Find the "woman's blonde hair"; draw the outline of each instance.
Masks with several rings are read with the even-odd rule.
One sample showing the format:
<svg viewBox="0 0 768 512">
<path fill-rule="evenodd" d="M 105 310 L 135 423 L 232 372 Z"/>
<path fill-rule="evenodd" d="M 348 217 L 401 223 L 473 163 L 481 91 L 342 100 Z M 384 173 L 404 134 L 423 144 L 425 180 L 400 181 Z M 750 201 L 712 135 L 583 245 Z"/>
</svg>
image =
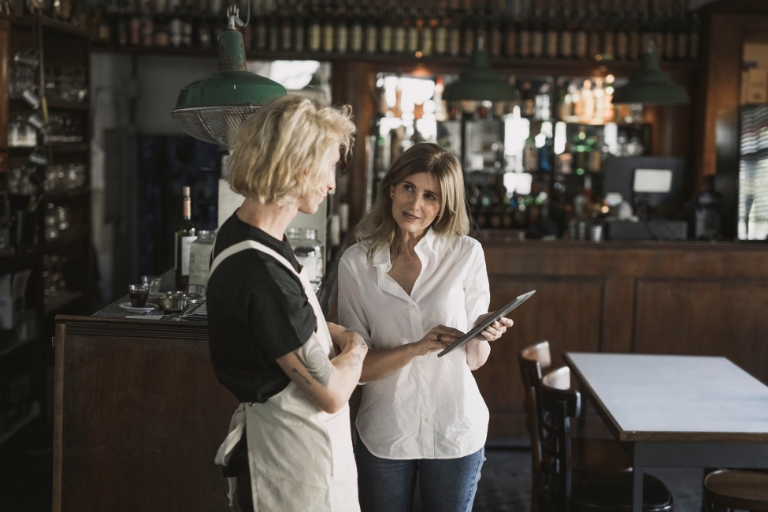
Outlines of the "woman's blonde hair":
<svg viewBox="0 0 768 512">
<path fill-rule="evenodd" d="M 355 127 L 351 119 L 351 107 L 347 105 L 338 108 L 321 106 L 317 101 L 305 97 L 289 95 L 270 100 L 243 124 L 236 146 L 228 160 L 230 188 L 235 192 L 260 203 L 273 202 L 281 206 L 319 186 L 323 177 L 325 158 L 331 148 L 339 147 L 343 157 L 348 155 L 351 149 Z"/>
<path fill-rule="evenodd" d="M 368 244 L 367 254 L 370 261 L 379 248 L 389 246 L 392 263 L 400 252 L 399 228 L 392 214 L 392 199 L 390 193 L 391 187 L 398 185 L 411 175 L 422 173 L 428 173 L 437 179 L 440 189 L 440 209 L 431 227 L 437 234 L 451 237 L 467 235 L 470 229 L 470 224 L 465 202 L 465 192 L 462 168 L 459 161 L 453 154 L 434 143 L 418 143 L 402 153 L 392 164 L 379 185 L 376 202 L 360 222 L 356 230 L 356 238 L 359 243 Z"/>
</svg>

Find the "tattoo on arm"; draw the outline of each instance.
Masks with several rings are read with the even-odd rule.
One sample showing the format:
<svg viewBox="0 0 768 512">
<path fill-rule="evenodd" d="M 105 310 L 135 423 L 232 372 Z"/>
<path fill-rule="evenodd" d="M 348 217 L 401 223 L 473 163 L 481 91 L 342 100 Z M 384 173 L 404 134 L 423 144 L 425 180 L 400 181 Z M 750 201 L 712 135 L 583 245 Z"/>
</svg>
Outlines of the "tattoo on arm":
<svg viewBox="0 0 768 512">
<path fill-rule="evenodd" d="M 303 379 L 308 386 L 311 386 L 312 384 L 310 380 L 308 379 L 295 368 L 292 368 L 293 373 L 294 373 Z"/>
<path fill-rule="evenodd" d="M 352 360 L 350 360 L 347 364 L 347 365 L 350 370 L 357 371 L 360 367 L 362 364 L 363 358 L 361 355 L 357 354 L 353 354 L 352 356 Z"/>
<path fill-rule="evenodd" d="M 332 372 L 332 367 L 330 361 L 320 345 L 314 338 L 309 338 L 311 339 L 300 348 L 294 351 L 294 353 L 310 374 L 321 386 L 328 387 Z"/>
</svg>

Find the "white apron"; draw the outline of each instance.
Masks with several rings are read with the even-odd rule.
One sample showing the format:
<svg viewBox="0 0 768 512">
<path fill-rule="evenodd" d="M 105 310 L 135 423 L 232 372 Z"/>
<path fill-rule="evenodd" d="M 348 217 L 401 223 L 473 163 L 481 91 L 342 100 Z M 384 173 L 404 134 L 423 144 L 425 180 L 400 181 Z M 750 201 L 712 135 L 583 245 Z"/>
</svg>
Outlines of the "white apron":
<svg viewBox="0 0 768 512">
<path fill-rule="evenodd" d="M 249 467 L 251 475 L 251 487 L 255 512 L 359 512 L 356 466 L 353 453 L 348 405 L 334 415 L 317 410 L 292 380 L 285 389 L 263 403 L 242 403 L 236 410 L 231 421 L 229 434 L 218 450 L 215 461 L 218 465 L 226 465 L 233 449 L 245 430 L 247 438 Z M 244 250 L 255 249 L 271 256 L 299 277 L 317 319 L 316 336 L 330 358 L 333 357 L 333 348 L 326 322 L 318 301 L 304 270 L 299 275 L 285 258 L 271 249 L 255 241 L 245 241 L 234 245 L 223 251 L 213 261 L 210 271 L 211 275 L 225 258 Z M 236 478 L 230 478 L 230 506 L 235 492 Z"/>
</svg>

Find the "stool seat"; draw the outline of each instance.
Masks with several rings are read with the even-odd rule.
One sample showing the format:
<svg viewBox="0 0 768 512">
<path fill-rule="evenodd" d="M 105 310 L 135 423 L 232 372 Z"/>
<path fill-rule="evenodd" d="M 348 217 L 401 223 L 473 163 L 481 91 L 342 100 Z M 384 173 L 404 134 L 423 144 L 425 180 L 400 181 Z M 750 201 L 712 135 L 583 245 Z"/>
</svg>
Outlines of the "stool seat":
<svg viewBox="0 0 768 512">
<path fill-rule="evenodd" d="M 748 510 L 752 512 L 768 512 L 768 473 L 754 471 L 736 470 L 726 470 L 714 471 L 706 476 L 704 481 L 705 499 L 711 504 L 734 509 Z"/>
</svg>

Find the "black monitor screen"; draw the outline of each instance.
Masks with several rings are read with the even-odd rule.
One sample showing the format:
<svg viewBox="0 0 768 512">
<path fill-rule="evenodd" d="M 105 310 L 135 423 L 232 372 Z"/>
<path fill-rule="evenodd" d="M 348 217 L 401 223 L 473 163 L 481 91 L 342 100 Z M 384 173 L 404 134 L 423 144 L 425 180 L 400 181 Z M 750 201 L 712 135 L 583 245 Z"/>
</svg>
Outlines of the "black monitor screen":
<svg viewBox="0 0 768 512">
<path fill-rule="evenodd" d="M 635 204 L 640 197 L 651 207 L 672 207 L 680 205 L 683 181 L 684 160 L 679 158 L 642 156 L 638 157 L 618 157 L 610 156 L 604 163 L 604 176 L 603 183 L 604 193 L 620 193 L 624 201 Z"/>
</svg>

